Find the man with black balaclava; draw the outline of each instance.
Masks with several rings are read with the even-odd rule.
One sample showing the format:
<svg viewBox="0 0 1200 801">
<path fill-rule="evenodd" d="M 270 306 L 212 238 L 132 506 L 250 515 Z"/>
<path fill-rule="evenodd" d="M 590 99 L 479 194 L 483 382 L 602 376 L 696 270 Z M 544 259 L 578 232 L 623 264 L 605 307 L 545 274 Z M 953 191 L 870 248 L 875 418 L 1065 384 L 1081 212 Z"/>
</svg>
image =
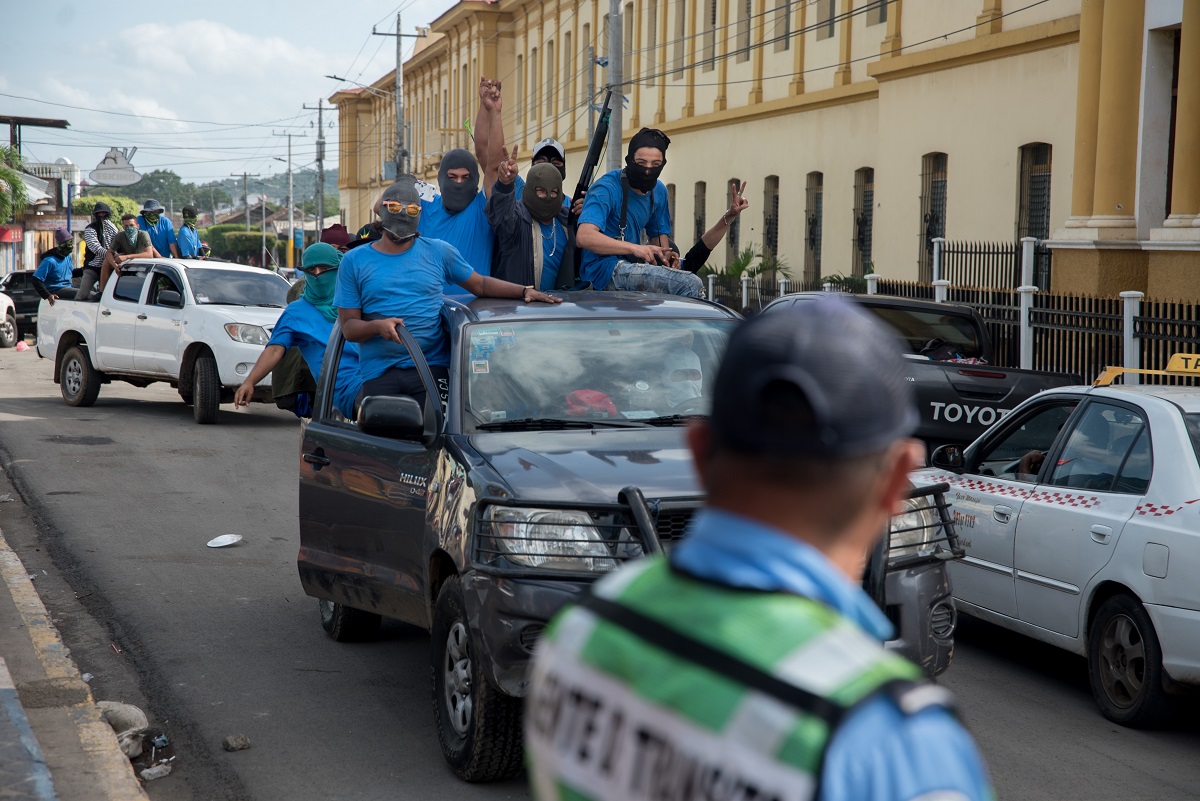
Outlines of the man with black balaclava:
<svg viewBox="0 0 1200 801">
<path fill-rule="evenodd" d="M 383 236 L 376 242 L 349 250 L 341 261 L 334 303 L 346 340 L 359 343 L 360 372 L 364 383 L 359 398 L 371 395 L 406 395 L 424 403 L 426 390 L 399 335 L 397 327 L 404 326 L 416 340 L 433 373 L 443 404 L 448 394 L 449 342 L 441 323 L 443 286 L 451 283 L 478 297 L 521 298 L 526 302 L 561 302 L 528 285 L 524 286 L 484 275 L 473 269 L 452 244 L 417 233 L 423 222 L 422 204 L 415 177 L 405 174 L 384 191 L 379 205 Z"/>
<path fill-rule="evenodd" d="M 92 222 L 82 231 L 82 237 L 86 246 L 86 257 L 77 295 L 78 300 L 90 300 L 92 290 L 99 282 L 103 263 L 114 238 L 119 232 L 117 225 L 111 220 L 111 208 L 105 203 L 101 201 L 95 204 L 92 215 Z"/>
<path fill-rule="evenodd" d="M 697 276 L 670 266 L 675 260 L 669 250 L 670 217 L 666 187 L 658 179 L 666 162 L 665 153 L 670 141 L 661 131 L 644 128 L 630 140 L 624 169 L 607 173 L 592 184 L 585 200 L 576 235 L 577 245 L 582 248 L 581 277 L 597 289 L 641 291 L 695 297 L 702 297 L 702 283 Z M 650 244 L 641 244 L 643 230 Z"/>
<path fill-rule="evenodd" d="M 178 231 L 176 244 L 180 258 L 198 258 L 200 254 L 201 241 L 197 232 L 198 210 L 195 206 L 187 205 L 182 208 L 182 218 L 183 224 Z"/>
<path fill-rule="evenodd" d="M 73 237 L 65 228 L 57 228 L 54 233 L 55 247 L 43 253 L 40 263 L 33 276 L 32 282 L 35 290 L 41 298 L 45 299 L 52 305 L 61 297 L 71 297 L 71 282 L 74 266 L 72 259 Z"/>
<path fill-rule="evenodd" d="M 516 188 L 518 169 L 515 146 L 511 157 L 504 151 L 504 159 L 499 165 L 496 185 L 485 207 L 487 218 L 496 235 L 499 255 L 493 274 L 497 277 L 524 285 L 530 284 L 545 292 L 574 282 L 560 281 L 560 269 L 568 242 L 566 224 L 569 211 L 563 206 L 562 175 L 556 167 L 548 163 L 535 164 L 530 170 L 522 188 Z"/>
<path fill-rule="evenodd" d="M 495 179 L 496 166 L 483 170 L 484 189 L 480 189 L 480 165 L 470 151 L 460 148 L 449 150 L 442 158 L 438 174 L 439 196 L 431 200 L 421 199 L 420 233 L 426 238 L 442 240 L 454 246 L 469 265 L 480 275 L 490 274 L 494 248 L 494 236 L 486 218 L 484 207 Z M 456 282 L 448 281 L 443 289 L 446 294 L 463 295 Z"/>
</svg>

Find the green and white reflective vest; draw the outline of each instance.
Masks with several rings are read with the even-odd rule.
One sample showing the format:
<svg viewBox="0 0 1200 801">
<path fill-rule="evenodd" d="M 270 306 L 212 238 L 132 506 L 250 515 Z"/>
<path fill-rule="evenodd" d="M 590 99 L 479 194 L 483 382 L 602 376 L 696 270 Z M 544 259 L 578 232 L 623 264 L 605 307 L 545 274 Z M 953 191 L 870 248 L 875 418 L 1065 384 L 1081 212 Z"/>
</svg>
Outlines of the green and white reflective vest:
<svg viewBox="0 0 1200 801">
<path fill-rule="evenodd" d="M 880 643 L 827 606 L 795 595 L 734 589 L 681 576 L 657 556 L 629 566 L 593 586 L 593 594 L 556 617 L 539 643 L 527 695 L 525 721 L 526 754 L 534 797 L 540 801 L 587 799 L 595 801 L 776 801 L 808 801 L 816 796 L 825 748 L 845 711 L 882 690 L 921 680 L 917 666 L 885 650 Z"/>
</svg>

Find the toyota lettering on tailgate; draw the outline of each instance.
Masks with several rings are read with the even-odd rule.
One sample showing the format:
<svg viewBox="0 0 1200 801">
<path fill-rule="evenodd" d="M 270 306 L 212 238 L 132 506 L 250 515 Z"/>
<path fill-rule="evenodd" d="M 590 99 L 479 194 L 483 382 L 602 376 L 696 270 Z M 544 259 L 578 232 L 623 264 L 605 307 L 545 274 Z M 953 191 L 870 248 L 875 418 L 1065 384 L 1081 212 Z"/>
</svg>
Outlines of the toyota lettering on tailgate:
<svg viewBox="0 0 1200 801">
<path fill-rule="evenodd" d="M 969 424 L 974 423 L 986 427 L 1009 414 L 1010 409 L 964 405 L 960 404 L 931 401 L 929 405 L 933 408 L 932 420 L 936 421 L 940 419 L 950 423 L 965 422 Z"/>
</svg>

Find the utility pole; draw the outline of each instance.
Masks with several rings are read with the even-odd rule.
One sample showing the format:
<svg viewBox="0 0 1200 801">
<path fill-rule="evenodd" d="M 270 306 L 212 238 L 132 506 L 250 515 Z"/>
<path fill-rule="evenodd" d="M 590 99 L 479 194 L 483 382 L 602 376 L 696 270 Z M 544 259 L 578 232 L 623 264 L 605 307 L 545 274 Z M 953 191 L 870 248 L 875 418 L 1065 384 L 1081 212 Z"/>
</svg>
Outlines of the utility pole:
<svg viewBox="0 0 1200 801">
<path fill-rule="evenodd" d="M 244 172 L 240 174 L 234 173 L 230 177 L 242 177 L 243 181 L 243 203 L 245 210 L 245 230 L 250 232 L 250 212 L 248 202 L 248 177 L 259 177 L 259 174 L 250 174 Z"/>
<path fill-rule="evenodd" d="M 609 24 L 608 69 L 609 87 L 614 92 L 614 101 L 611 107 L 607 151 L 608 170 L 621 169 L 623 160 L 622 145 L 623 78 L 622 71 L 623 64 L 622 25 L 620 0 L 609 0 Z"/>
<path fill-rule="evenodd" d="M 324 165 L 325 145 L 323 115 L 323 99 L 319 99 L 317 108 L 318 114 L 318 130 L 316 144 L 317 182 L 316 193 L 316 225 L 318 238 L 324 227 Z M 305 109 L 312 110 L 312 107 L 304 105 Z"/>
<path fill-rule="evenodd" d="M 379 32 L 373 27 L 372 34 L 382 36 L 394 36 L 396 40 L 395 97 L 396 119 L 395 167 L 397 176 L 408 172 L 408 152 L 404 135 L 405 125 L 403 83 L 403 71 L 402 38 L 423 38 L 425 34 L 402 34 L 401 29 L 401 13 L 397 11 L 395 32 Z"/>
<path fill-rule="evenodd" d="M 260 189 L 262 193 L 260 199 L 262 206 L 262 221 L 261 225 L 262 233 L 262 240 L 260 261 L 259 266 L 264 269 L 267 267 L 266 248 L 266 222 L 267 212 L 265 188 L 266 188 L 265 182 L 260 182 Z"/>
<path fill-rule="evenodd" d="M 306 134 L 278 133 L 272 132 L 276 136 L 288 136 L 288 153 L 287 164 L 288 186 L 288 243 L 286 249 L 287 254 L 286 265 L 289 270 L 294 269 L 294 194 L 292 164 L 292 135 L 302 136 Z"/>
</svg>

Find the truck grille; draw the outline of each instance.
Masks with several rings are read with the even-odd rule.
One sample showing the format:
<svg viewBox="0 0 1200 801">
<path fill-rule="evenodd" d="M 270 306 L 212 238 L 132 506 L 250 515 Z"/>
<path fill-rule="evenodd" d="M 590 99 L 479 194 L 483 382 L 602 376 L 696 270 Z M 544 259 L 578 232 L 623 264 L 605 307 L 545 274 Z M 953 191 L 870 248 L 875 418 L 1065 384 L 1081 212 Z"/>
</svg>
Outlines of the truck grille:
<svg viewBox="0 0 1200 801">
<path fill-rule="evenodd" d="M 662 511 L 657 515 L 655 527 L 660 541 L 664 544 L 673 543 L 683 538 L 686 528 L 694 513 L 695 509 L 677 509 Z"/>
</svg>

